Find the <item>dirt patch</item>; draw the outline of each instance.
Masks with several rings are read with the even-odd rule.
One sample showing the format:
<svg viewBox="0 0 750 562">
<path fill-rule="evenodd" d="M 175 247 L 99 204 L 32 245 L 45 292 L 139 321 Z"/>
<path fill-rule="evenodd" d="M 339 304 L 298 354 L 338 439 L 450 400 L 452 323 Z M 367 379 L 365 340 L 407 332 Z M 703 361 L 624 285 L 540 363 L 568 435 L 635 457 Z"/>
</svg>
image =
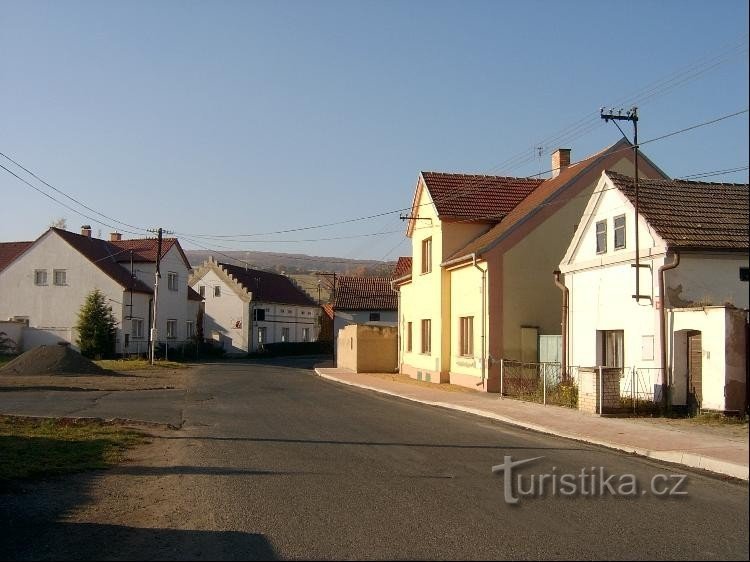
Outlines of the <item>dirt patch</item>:
<svg viewBox="0 0 750 562">
<path fill-rule="evenodd" d="M 55 375 L 28 375 L 0 376 L 0 392 L 24 390 L 49 390 L 108 391 L 180 389 L 186 388 L 186 379 L 192 369 L 169 370 L 161 369 L 157 371 L 140 371 L 132 373 L 121 373 L 111 372 L 101 375 L 77 375 L 73 376 Z"/>
<path fill-rule="evenodd" d="M 109 373 L 67 345 L 43 345 L 28 351 L 6 364 L 0 371 L 1 375 L 20 375 L 24 376 L 33 375 L 84 374 L 95 374 L 102 375 Z"/>
<path fill-rule="evenodd" d="M 459 385 L 446 383 L 438 384 L 430 382 L 417 380 L 412 378 L 407 375 L 399 374 L 377 373 L 366 373 L 365 376 L 373 377 L 411 385 L 418 386 L 450 392 L 471 393 L 475 394 L 479 391 Z"/>
</svg>

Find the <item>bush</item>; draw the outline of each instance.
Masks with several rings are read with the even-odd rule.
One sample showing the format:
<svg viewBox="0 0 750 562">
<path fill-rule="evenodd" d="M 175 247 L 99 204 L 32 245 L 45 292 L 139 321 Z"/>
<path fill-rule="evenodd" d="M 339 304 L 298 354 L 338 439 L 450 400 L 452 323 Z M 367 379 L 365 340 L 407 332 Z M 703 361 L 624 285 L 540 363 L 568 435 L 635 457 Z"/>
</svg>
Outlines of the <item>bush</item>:
<svg viewBox="0 0 750 562">
<path fill-rule="evenodd" d="M 77 343 L 82 355 L 91 358 L 109 357 L 114 356 L 116 340 L 116 322 L 112 312 L 112 308 L 108 304 L 105 296 L 100 290 L 96 289 L 87 296 L 78 314 L 78 321 L 76 327 L 78 334 Z"/>
</svg>

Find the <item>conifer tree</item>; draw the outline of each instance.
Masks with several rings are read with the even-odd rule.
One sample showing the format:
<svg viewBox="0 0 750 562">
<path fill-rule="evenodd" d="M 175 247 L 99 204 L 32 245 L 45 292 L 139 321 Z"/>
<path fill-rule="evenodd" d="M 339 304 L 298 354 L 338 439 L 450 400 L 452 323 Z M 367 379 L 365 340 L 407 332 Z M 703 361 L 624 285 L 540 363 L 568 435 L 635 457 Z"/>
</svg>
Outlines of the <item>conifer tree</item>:
<svg viewBox="0 0 750 562">
<path fill-rule="evenodd" d="M 78 322 L 76 326 L 78 333 L 77 343 L 82 354 L 88 357 L 105 357 L 114 354 L 116 338 L 116 322 L 111 307 L 107 303 L 105 295 L 97 288 L 88 295 L 78 314 Z"/>
</svg>

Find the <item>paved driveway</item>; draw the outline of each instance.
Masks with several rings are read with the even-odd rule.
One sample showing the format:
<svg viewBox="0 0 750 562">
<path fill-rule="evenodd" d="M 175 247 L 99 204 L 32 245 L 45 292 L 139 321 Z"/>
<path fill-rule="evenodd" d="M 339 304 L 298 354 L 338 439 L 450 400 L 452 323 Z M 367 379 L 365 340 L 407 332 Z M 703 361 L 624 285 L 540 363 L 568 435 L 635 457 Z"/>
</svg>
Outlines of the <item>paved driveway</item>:
<svg viewBox="0 0 750 562">
<path fill-rule="evenodd" d="M 104 473 L 81 475 L 29 486 L 26 493 L 0 496 L 1 551 L 10 558 L 201 559 L 296 558 L 553 558 L 580 559 L 603 558 L 748 558 L 748 490 L 746 485 L 688 472 L 687 495 L 678 498 L 591 496 L 560 497 L 548 491 L 546 497 L 523 497 L 515 507 L 505 502 L 504 479 L 490 470 L 509 454 L 514 460 L 543 457 L 525 466 L 522 474 L 578 474 L 591 467 L 605 467 L 608 474 L 631 474 L 645 487 L 656 474 L 680 473 L 684 470 L 602 449 L 518 429 L 465 414 L 418 405 L 321 380 L 310 373 L 304 360 L 259 364 L 221 364 L 204 366 L 193 376 L 187 391 L 155 394 L 151 403 L 141 396 L 140 406 L 145 413 L 165 408 L 180 412 L 181 429 L 164 433 L 120 467 Z M 128 406 L 125 398 L 105 396 L 83 406 L 104 416 Z"/>
</svg>

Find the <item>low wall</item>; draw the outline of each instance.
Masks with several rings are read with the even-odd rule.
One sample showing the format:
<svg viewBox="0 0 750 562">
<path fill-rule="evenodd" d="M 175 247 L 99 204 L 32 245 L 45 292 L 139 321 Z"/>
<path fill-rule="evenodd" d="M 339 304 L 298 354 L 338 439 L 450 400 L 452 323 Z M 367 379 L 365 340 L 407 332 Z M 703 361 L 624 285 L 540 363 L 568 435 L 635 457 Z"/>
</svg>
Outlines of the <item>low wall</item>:
<svg viewBox="0 0 750 562">
<path fill-rule="evenodd" d="M 580 367 L 579 372 L 579 388 L 578 407 L 580 411 L 597 414 L 615 413 L 621 410 L 620 397 L 620 377 L 622 369 L 601 367 L 601 377 L 599 367 Z"/>
<path fill-rule="evenodd" d="M 396 371 L 398 359 L 398 331 L 396 327 L 365 325 L 359 325 L 353 324 L 340 329 L 337 336 L 336 361 L 336 366 L 340 368 L 346 368 L 356 372 L 384 372 L 388 373 Z"/>
</svg>

